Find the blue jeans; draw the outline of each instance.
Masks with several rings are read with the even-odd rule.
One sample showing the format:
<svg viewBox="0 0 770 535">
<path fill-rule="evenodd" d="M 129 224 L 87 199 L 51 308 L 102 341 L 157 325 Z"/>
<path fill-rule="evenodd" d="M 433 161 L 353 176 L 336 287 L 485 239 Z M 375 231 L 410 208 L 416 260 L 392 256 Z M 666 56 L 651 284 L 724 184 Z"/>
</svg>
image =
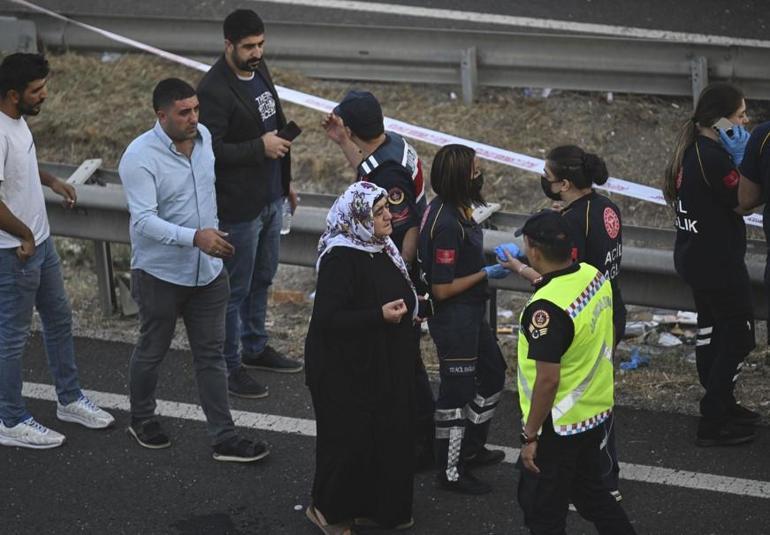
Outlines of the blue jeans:
<svg viewBox="0 0 770 535">
<path fill-rule="evenodd" d="M 14 426 L 30 417 L 22 397 L 22 378 L 21 359 L 28 336 L 34 307 L 38 310 L 43 326 L 43 335 L 49 368 L 54 380 L 59 402 L 65 405 L 77 400 L 81 395 L 74 355 L 72 331 L 71 308 L 64 288 L 59 258 L 53 241 L 50 237 L 36 247 L 34 255 L 25 262 L 19 261 L 15 249 L 0 249 L 0 418 L 6 426 Z"/>
<path fill-rule="evenodd" d="M 282 223 L 282 203 L 284 199 L 280 198 L 266 206 L 254 220 L 237 223 L 220 223 L 220 229 L 229 234 L 227 239 L 235 248 L 235 256 L 225 260 L 225 266 L 228 272 L 231 293 L 227 308 L 224 353 L 228 371 L 241 367 L 241 355 L 239 348 L 246 354 L 260 354 L 267 344 L 268 337 L 265 325 L 268 291 L 277 270 L 279 257 L 280 231 Z"/>
</svg>

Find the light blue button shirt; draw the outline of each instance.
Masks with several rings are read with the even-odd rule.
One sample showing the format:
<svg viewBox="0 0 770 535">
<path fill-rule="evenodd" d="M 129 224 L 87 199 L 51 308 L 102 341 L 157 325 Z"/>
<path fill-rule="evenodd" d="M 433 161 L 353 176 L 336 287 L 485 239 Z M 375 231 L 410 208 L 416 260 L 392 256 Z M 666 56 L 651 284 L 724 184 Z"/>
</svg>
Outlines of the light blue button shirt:
<svg viewBox="0 0 770 535">
<path fill-rule="evenodd" d="M 127 148 L 120 161 L 119 172 L 127 198 L 130 214 L 131 268 L 142 270 L 164 281 L 189 287 L 206 285 L 215 279 L 223 269 L 223 260 L 209 256 L 193 245 L 196 229 L 218 228 L 215 188 L 215 160 L 209 130 L 200 123 L 190 159 L 179 151 L 157 121 L 154 128 L 137 137 Z"/>
</svg>

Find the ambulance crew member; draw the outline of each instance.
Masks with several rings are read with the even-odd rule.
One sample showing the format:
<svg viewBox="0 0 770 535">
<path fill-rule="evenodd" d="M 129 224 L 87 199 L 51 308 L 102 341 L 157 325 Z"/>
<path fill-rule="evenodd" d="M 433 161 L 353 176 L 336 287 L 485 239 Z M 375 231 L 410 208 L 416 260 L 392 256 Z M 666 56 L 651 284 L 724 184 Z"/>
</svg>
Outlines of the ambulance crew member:
<svg viewBox="0 0 770 535">
<path fill-rule="evenodd" d="M 622 535 L 635 533 L 619 503 L 607 492 L 601 477 L 599 445 L 603 435 L 601 425 L 613 409 L 613 305 L 611 284 L 601 273 L 587 263 L 572 263 L 570 230 L 566 220 L 558 212 L 547 210 L 531 216 L 516 234 L 524 236 L 524 250 L 532 267 L 543 275 L 521 316 L 518 346 L 518 387 L 523 426 L 521 436 L 520 474 L 518 501 L 523 510 L 525 523 L 533 534 L 564 533 L 569 501 L 574 504 L 581 516 L 594 523 L 600 534 Z"/>
<path fill-rule="evenodd" d="M 555 201 L 560 201 L 566 205 L 561 211 L 568 223 L 573 244 L 572 253 L 573 261 L 586 263 L 596 268 L 610 281 L 613 293 L 614 346 L 618 344 L 625 332 L 626 310 L 618 283 L 622 252 L 622 229 L 620 211 L 616 205 L 606 197 L 597 193 L 593 188 L 593 184 L 600 185 L 605 184 L 609 176 L 605 162 L 598 156 L 573 145 L 565 145 L 554 148 L 547 154 L 544 174 L 541 178 L 541 186 L 545 195 Z M 604 436 L 602 442 L 602 474 L 606 487 L 617 500 L 622 499 L 619 490 L 619 468 L 615 443 L 614 418 L 613 413 L 603 423 Z"/>
<path fill-rule="evenodd" d="M 467 494 L 482 494 L 490 491 L 491 487 L 474 476 L 468 468 L 497 463 L 504 459 L 503 451 L 490 450 L 485 447 L 489 425 L 498 403 L 504 383 L 506 365 L 491 329 L 485 318 L 485 307 L 488 296 L 488 278 L 504 278 L 510 272 L 498 264 L 485 267 L 482 229 L 472 218 L 472 206 L 485 203 L 482 196 L 483 177 L 472 148 L 454 144 L 442 147 L 436 154 L 431 171 L 431 185 L 437 196 L 429 205 L 421 225 L 419 251 L 422 268 L 434 302 L 434 315 L 427 320 L 439 357 L 441 381 L 435 415 L 439 483 L 446 489 Z"/>
<path fill-rule="evenodd" d="M 746 248 L 746 231 L 737 197 L 740 174 L 737 170 L 748 135 L 743 126 L 747 121 L 744 97 L 739 89 L 729 83 L 714 83 L 707 86 L 700 95 L 693 117 L 684 125 L 665 173 L 664 192 L 666 199 L 675 210 L 677 233 L 674 254 L 676 271 L 692 289 L 698 317 L 696 360 L 699 378 L 705 392 L 700 402 L 701 419 L 698 426 L 696 444 L 702 446 L 732 445 L 751 441 L 755 436 L 750 425 L 759 421 L 759 415 L 739 405 L 734 398 L 734 388 L 744 359 L 755 346 L 754 325 L 749 276 L 744 259 Z M 723 117 L 733 124 L 730 133 L 716 130 L 714 126 Z"/>
<path fill-rule="evenodd" d="M 427 289 L 421 284 L 416 260 L 419 225 L 426 205 L 422 165 L 415 149 L 396 133 L 384 131 L 384 118 L 380 104 L 374 95 L 367 91 L 351 90 L 322 122 L 328 137 L 339 145 L 346 158 L 357 174 L 357 180 L 371 182 L 387 191 L 393 230 L 391 237 L 408 267 L 411 276 L 419 295 L 424 295 Z M 418 469 L 433 467 L 434 398 L 421 356 L 418 355 L 415 374 L 416 384 L 416 461 Z M 418 339 L 421 333 L 419 325 L 415 327 L 415 335 Z"/>
<path fill-rule="evenodd" d="M 738 189 L 738 197 L 740 206 L 743 210 L 750 211 L 764 203 L 763 218 L 763 224 L 768 250 L 764 278 L 766 294 L 770 295 L 770 120 L 758 126 L 753 130 L 745 148 L 745 154 L 740 165 L 741 177 Z M 769 328 L 768 339 L 770 346 L 770 330 Z M 767 317 L 770 318 L 770 308 Z M 770 298 L 767 303 L 770 307 Z"/>
</svg>

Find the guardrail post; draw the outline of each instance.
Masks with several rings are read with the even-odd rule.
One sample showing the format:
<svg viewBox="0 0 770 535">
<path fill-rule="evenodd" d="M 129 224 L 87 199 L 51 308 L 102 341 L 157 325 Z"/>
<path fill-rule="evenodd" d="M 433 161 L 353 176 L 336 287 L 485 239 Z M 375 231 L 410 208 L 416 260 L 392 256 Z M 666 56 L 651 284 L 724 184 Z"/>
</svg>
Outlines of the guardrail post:
<svg viewBox="0 0 770 535">
<path fill-rule="evenodd" d="M 110 244 L 107 242 L 94 240 L 95 256 L 95 265 L 97 277 L 100 300 L 103 315 L 108 316 L 113 314 L 115 307 L 115 289 L 113 277 L 113 268 L 111 258 Z"/>
<path fill-rule="evenodd" d="M 466 105 L 470 105 L 475 101 L 478 85 L 477 47 L 470 47 L 462 51 L 461 68 L 461 77 L 463 100 Z"/>
<path fill-rule="evenodd" d="M 693 108 L 696 107 L 698 97 L 705 86 L 708 85 L 708 62 L 706 57 L 701 56 L 697 56 L 691 59 L 690 66 L 693 100 Z"/>
</svg>

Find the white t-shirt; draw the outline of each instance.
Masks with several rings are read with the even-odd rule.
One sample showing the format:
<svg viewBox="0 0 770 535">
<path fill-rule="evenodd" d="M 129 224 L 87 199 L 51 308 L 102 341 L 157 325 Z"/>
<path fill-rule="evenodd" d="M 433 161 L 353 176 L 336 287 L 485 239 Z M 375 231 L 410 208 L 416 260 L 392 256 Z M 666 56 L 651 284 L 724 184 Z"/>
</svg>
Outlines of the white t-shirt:
<svg viewBox="0 0 770 535">
<path fill-rule="evenodd" d="M 37 246 L 50 236 L 50 231 L 39 173 L 34 139 L 24 118 L 14 119 L 0 111 L 0 199 L 14 215 L 32 231 Z M 17 248 L 21 243 L 19 238 L 0 229 L 0 248 Z"/>
</svg>

